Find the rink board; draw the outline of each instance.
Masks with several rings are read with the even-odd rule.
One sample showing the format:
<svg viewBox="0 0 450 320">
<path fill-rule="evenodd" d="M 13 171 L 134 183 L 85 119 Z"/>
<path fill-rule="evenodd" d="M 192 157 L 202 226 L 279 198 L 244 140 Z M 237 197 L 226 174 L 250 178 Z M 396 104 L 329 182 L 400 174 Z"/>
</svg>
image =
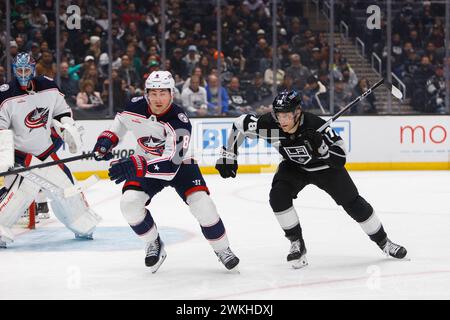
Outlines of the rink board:
<svg viewBox="0 0 450 320">
<path fill-rule="evenodd" d="M 341 136 L 345 142 L 347 154 L 347 168 L 351 170 L 450 170 L 450 116 L 355 116 L 353 117 L 342 117 L 332 125 L 335 133 Z M 214 166 L 218 152 L 222 145 L 226 144 L 234 118 L 212 118 L 208 119 L 191 119 L 193 127 L 190 148 L 190 153 L 195 157 L 202 169 L 202 173 L 216 173 Z M 240 149 L 239 160 L 240 172 L 273 172 L 280 160 L 278 152 L 263 139 L 247 139 Z M 90 152 L 95 143 L 98 134 L 110 127 L 112 120 L 98 120 L 96 121 L 79 121 L 85 129 L 83 152 Z M 94 173 L 106 178 L 107 162 L 96 162 L 92 158 L 71 163 L 69 166 L 78 178 L 82 178 Z M 115 158 L 130 156 L 135 147 L 135 142 L 131 133 L 127 133 L 116 148 Z M 67 157 L 72 156 L 64 146 L 60 152 L 61 157 Z"/>
</svg>

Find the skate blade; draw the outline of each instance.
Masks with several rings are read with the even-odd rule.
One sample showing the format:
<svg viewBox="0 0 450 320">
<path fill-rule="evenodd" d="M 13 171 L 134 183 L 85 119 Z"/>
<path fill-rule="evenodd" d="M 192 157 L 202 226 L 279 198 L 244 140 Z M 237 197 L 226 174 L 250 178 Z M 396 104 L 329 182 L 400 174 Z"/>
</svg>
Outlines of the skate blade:
<svg viewBox="0 0 450 320">
<path fill-rule="evenodd" d="M 159 260 L 154 266 L 150 267 L 152 274 L 156 273 L 162 264 L 165 260 L 167 256 L 167 255 L 164 249 L 162 249 L 161 256 Z"/>
<path fill-rule="evenodd" d="M 75 239 L 78 240 L 82 240 L 80 241 L 87 240 L 92 240 L 94 239 L 92 234 L 90 235 L 85 235 L 75 234 Z"/>
<path fill-rule="evenodd" d="M 227 270 L 229 272 L 227 273 L 234 274 L 240 274 L 240 271 L 238 265 L 237 265 L 231 269 Z"/>
<path fill-rule="evenodd" d="M 290 261 L 292 268 L 296 269 L 300 269 L 306 267 L 308 265 L 308 261 L 307 261 L 306 257 L 302 257 L 299 259 Z"/>
</svg>

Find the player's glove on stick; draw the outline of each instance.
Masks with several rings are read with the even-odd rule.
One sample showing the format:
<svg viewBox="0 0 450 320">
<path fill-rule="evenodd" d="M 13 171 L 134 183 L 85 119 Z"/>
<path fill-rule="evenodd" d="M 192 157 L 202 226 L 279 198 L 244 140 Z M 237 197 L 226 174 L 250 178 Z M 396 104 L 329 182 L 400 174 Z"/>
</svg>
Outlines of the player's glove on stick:
<svg viewBox="0 0 450 320">
<path fill-rule="evenodd" d="M 217 160 L 215 168 L 218 170 L 222 178 L 228 178 L 230 177 L 235 178 L 238 169 L 237 156 L 235 153 L 227 151 L 223 146 L 220 154 L 220 158 Z"/>
<path fill-rule="evenodd" d="M 113 162 L 109 170 L 109 174 L 110 180 L 115 181 L 116 185 L 126 180 L 133 180 L 137 178 L 143 178 L 147 171 L 147 163 L 144 157 L 140 156 L 131 156 L 131 157 L 119 160 L 120 161 Z"/>
<path fill-rule="evenodd" d="M 305 144 L 308 150 L 313 157 L 320 158 L 327 157 L 329 150 L 328 146 L 323 139 L 323 137 L 321 133 L 316 131 L 312 129 L 307 129 L 305 133 L 304 134 Z"/>
<path fill-rule="evenodd" d="M 112 150 L 118 143 L 118 139 L 117 135 L 110 131 L 103 131 L 98 138 L 97 142 L 94 147 L 93 151 L 97 153 L 94 156 L 95 160 L 99 161 L 102 160 L 111 160 L 113 157 Z"/>
</svg>

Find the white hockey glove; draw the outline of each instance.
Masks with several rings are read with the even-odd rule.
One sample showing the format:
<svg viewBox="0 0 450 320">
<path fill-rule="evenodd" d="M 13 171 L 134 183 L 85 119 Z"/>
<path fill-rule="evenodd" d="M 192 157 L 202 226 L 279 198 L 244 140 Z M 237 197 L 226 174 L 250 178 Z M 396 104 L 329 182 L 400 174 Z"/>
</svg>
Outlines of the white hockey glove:
<svg viewBox="0 0 450 320">
<path fill-rule="evenodd" d="M 71 117 L 63 117 L 60 122 L 53 118 L 53 125 L 55 130 L 58 134 L 69 147 L 69 151 L 73 154 L 81 151 L 82 143 L 82 137 L 84 133 L 84 128 L 76 123 Z"/>
<path fill-rule="evenodd" d="M 13 131 L 11 130 L 4 130 L 0 129 L 0 172 L 1 172 L 5 171 L 14 166 L 14 146 Z"/>
</svg>

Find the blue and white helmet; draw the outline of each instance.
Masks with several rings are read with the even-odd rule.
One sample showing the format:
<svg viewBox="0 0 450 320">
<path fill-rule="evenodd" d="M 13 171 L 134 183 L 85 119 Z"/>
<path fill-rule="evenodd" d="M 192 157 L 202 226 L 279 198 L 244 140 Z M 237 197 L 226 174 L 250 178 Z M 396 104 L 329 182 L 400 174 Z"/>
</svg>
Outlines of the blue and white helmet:
<svg viewBox="0 0 450 320">
<path fill-rule="evenodd" d="M 12 65 L 13 69 L 13 72 L 21 87 L 27 87 L 29 82 L 35 75 L 35 71 L 36 63 L 34 59 L 31 55 L 27 53 L 22 52 L 17 54 L 13 61 Z"/>
</svg>

